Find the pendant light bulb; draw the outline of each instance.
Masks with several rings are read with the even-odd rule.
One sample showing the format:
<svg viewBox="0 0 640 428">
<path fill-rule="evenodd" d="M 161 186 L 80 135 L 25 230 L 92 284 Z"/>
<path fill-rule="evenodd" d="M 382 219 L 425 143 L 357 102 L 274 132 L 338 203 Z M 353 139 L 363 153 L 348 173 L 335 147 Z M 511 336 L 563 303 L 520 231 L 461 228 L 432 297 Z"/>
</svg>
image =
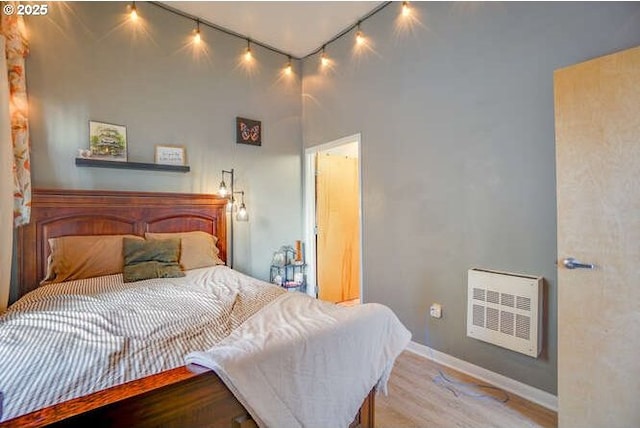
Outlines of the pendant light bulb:
<svg viewBox="0 0 640 428">
<path fill-rule="evenodd" d="M 404 17 L 408 17 L 411 13 L 411 9 L 407 1 L 404 1 L 402 5 L 402 14 Z"/>
<path fill-rule="evenodd" d="M 329 60 L 326 54 L 324 47 L 323 48 L 321 56 L 321 65 L 324 67 L 328 66 L 329 62 Z"/>
<path fill-rule="evenodd" d="M 361 45 L 364 44 L 365 40 L 363 33 L 360 28 L 360 24 L 358 22 L 357 31 L 355 37 L 356 43 L 357 45 Z"/>
<path fill-rule="evenodd" d="M 287 75 L 291 75 L 293 71 L 292 68 L 291 57 L 288 57 L 288 62 L 284 70 L 285 74 Z"/>
<path fill-rule="evenodd" d="M 240 206 L 236 215 L 236 220 L 239 221 L 248 221 L 248 215 L 246 207 L 243 201 Z"/>
<path fill-rule="evenodd" d="M 248 221 L 248 213 L 245 205 L 244 198 L 244 191 L 240 191 L 241 197 L 241 203 L 238 209 L 236 216 L 236 220 L 244 222 L 244 221 Z"/>
<path fill-rule="evenodd" d="M 246 62 L 250 62 L 252 59 L 252 53 L 250 44 L 250 40 L 247 40 L 247 47 L 246 51 L 244 55 L 244 58 Z"/>
<path fill-rule="evenodd" d="M 130 11 L 130 19 L 135 22 L 136 20 L 137 22 L 138 16 L 137 9 L 134 1 L 131 6 Z"/>
<path fill-rule="evenodd" d="M 223 197 L 227 196 L 228 191 L 225 183 L 224 180 L 222 180 L 219 187 L 218 192 L 219 196 Z"/>
<path fill-rule="evenodd" d="M 194 35 L 194 43 L 196 44 L 200 44 L 201 40 L 200 25 L 198 20 L 197 22 L 197 26 Z"/>
</svg>

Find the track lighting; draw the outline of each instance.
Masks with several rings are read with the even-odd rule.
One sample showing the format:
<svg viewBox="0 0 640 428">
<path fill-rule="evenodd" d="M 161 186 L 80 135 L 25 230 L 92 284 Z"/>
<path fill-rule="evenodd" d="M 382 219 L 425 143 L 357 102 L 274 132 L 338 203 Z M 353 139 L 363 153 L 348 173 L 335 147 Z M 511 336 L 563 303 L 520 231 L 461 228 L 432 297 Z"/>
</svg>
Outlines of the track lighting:
<svg viewBox="0 0 640 428">
<path fill-rule="evenodd" d="M 355 23 L 350 26 L 329 40 L 325 41 L 321 48 L 317 49 L 305 56 L 299 57 L 293 57 L 293 59 L 302 60 L 316 55 L 321 51 L 320 64 L 322 68 L 333 68 L 335 65 L 326 52 L 326 48 L 329 44 L 333 43 L 355 29 L 355 42 L 358 49 L 369 46 L 370 39 L 366 37 L 361 28 L 361 24 L 394 2 L 388 1 L 381 3 L 374 9 Z M 198 17 L 185 13 L 164 5 L 160 2 L 149 2 L 152 4 L 165 10 L 181 16 L 195 22 L 196 27 L 192 34 L 192 43 L 199 46 L 203 41 L 200 24 L 243 40 L 247 42 L 246 50 L 242 54 L 240 58 L 240 62 L 247 63 L 243 66 L 248 70 L 252 68 L 254 59 L 252 49 L 252 40 L 248 37 L 234 32 L 206 21 L 201 21 Z M 294 72 L 292 65 L 292 58 L 291 54 L 281 51 L 258 41 L 254 41 L 255 44 L 273 52 L 287 56 L 288 60 L 285 66 L 281 69 L 281 73 L 287 76 L 291 76 Z M 403 1 L 401 8 L 401 17 L 405 19 L 405 23 L 412 21 L 416 21 L 416 17 L 412 17 L 413 12 L 408 1 Z M 130 2 L 128 7 L 129 17 L 132 22 L 140 21 L 140 17 L 138 13 L 135 0 Z"/>
</svg>

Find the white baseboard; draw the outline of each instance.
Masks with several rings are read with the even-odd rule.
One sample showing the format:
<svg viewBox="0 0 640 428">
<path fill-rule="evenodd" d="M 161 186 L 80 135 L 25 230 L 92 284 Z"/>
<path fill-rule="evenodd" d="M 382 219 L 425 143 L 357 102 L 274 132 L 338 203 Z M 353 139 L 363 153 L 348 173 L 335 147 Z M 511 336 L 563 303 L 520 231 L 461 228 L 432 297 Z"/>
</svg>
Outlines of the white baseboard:
<svg viewBox="0 0 640 428">
<path fill-rule="evenodd" d="M 413 341 L 408 344 L 407 350 L 413 353 L 463 373 L 517 395 L 546 408 L 557 412 L 558 408 L 558 400 L 557 396 L 491 371 L 459 359 L 426 346 Z"/>
</svg>

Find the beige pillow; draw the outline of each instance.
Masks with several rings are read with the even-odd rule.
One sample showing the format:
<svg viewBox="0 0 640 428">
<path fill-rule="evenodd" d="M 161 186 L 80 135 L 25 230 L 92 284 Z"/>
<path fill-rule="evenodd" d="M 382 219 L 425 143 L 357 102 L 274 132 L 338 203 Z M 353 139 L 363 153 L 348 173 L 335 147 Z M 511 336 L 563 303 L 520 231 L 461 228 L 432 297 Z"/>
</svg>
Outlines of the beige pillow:
<svg viewBox="0 0 640 428">
<path fill-rule="evenodd" d="M 202 231 L 193 231 L 191 232 L 163 233 L 145 233 L 145 238 L 152 240 L 156 239 L 181 238 L 180 264 L 184 270 L 188 270 L 198 268 L 212 266 L 225 263 L 218 257 L 219 251 L 216 245 L 218 237 Z"/>
<path fill-rule="evenodd" d="M 123 271 L 123 237 L 142 240 L 143 238 L 132 235 L 93 235 L 89 236 L 66 236 L 48 239 L 51 252 L 48 261 L 47 274 L 42 283 L 60 282 L 120 273 Z"/>
</svg>

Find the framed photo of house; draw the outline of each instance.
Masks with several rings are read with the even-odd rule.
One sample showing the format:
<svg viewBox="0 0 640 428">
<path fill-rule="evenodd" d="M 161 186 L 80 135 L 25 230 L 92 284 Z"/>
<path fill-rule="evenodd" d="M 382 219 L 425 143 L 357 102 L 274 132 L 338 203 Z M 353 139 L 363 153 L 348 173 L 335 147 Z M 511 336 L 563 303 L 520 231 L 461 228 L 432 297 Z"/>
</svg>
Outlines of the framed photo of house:
<svg viewBox="0 0 640 428">
<path fill-rule="evenodd" d="M 236 132 L 237 138 L 236 140 L 237 144 L 245 144 L 257 146 L 261 146 L 261 132 L 262 130 L 260 121 L 238 117 L 236 119 Z"/>
<path fill-rule="evenodd" d="M 127 145 L 126 126 L 96 121 L 89 121 L 90 154 L 92 158 L 103 160 L 118 161 L 127 162 Z"/>
<path fill-rule="evenodd" d="M 155 149 L 155 163 L 165 165 L 186 165 L 186 151 L 184 147 L 178 146 L 173 146 L 157 145 Z"/>
</svg>

